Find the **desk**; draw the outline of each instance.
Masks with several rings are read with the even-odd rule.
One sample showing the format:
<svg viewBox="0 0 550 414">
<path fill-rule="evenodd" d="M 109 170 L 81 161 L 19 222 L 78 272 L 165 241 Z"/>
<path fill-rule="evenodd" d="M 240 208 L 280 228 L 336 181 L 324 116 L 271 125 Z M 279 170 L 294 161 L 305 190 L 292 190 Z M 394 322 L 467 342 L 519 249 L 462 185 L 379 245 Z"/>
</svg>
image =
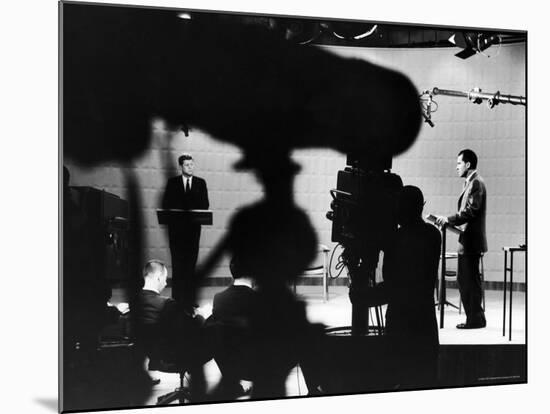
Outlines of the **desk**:
<svg viewBox="0 0 550 414">
<path fill-rule="evenodd" d="M 506 304 L 507 282 L 507 272 L 510 272 L 510 294 L 509 303 L 509 342 L 512 338 L 512 309 L 513 287 L 513 258 L 515 252 L 526 252 L 526 246 L 518 247 L 503 247 L 504 255 L 504 278 L 503 301 L 503 336 L 505 336 L 506 320 Z M 510 267 L 508 267 L 508 252 L 510 255 Z"/>
</svg>

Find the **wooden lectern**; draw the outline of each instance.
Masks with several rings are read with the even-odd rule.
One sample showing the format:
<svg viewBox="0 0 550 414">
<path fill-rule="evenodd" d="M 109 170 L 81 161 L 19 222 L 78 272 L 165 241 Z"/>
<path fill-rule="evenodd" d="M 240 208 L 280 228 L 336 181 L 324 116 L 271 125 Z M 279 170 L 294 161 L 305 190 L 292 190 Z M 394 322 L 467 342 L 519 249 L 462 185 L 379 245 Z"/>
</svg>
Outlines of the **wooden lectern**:
<svg viewBox="0 0 550 414">
<path fill-rule="evenodd" d="M 211 210 L 193 210 L 171 209 L 157 209 L 157 216 L 159 224 L 171 226 L 182 226 L 190 224 L 207 225 L 212 225 L 213 221 L 213 215 Z"/>
<path fill-rule="evenodd" d="M 446 240 L 447 230 L 459 235 L 463 232 L 460 228 L 447 224 L 440 227 L 442 244 L 441 251 L 441 270 L 439 282 L 439 293 L 438 304 L 440 312 L 440 329 L 444 328 L 444 309 L 446 304 L 449 304 L 455 307 L 457 307 L 446 300 L 446 286 L 445 282 L 446 270 L 446 259 L 454 257 L 450 255 L 447 255 L 446 248 Z M 436 217 L 431 214 L 425 217 L 429 222 L 435 223 Z"/>
<path fill-rule="evenodd" d="M 168 226 L 169 241 L 172 267 L 172 297 L 177 300 L 187 305 L 191 306 L 191 301 L 194 301 L 193 293 L 197 287 L 199 282 L 195 279 L 195 267 L 197 262 L 201 229 L 201 225 L 212 225 L 212 211 L 204 210 L 160 209 L 156 211 L 159 224 Z"/>
</svg>

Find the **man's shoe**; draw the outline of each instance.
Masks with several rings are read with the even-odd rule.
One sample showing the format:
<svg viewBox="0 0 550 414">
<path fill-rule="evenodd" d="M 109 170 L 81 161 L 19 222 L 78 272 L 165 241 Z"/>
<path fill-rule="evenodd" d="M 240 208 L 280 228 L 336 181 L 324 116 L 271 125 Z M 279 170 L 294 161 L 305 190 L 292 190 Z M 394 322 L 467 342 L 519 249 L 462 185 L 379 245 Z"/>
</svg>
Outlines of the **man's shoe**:
<svg viewBox="0 0 550 414">
<path fill-rule="evenodd" d="M 461 323 L 456 326 L 457 329 L 477 329 L 484 328 L 486 327 L 486 323 L 484 320 L 483 322 L 475 323 Z"/>
</svg>

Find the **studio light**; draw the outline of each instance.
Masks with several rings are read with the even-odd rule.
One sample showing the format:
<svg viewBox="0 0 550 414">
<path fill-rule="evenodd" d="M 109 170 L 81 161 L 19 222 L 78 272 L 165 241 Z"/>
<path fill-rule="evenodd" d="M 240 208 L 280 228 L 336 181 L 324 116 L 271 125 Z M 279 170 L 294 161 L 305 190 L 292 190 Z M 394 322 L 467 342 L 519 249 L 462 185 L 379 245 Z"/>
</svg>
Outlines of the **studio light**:
<svg viewBox="0 0 550 414">
<path fill-rule="evenodd" d="M 289 20 L 283 25 L 284 31 L 284 36 L 286 40 L 297 43 L 301 44 L 305 44 L 309 43 L 313 41 L 318 37 L 321 32 L 321 27 L 319 23 L 312 21 L 293 20 Z"/>
<path fill-rule="evenodd" d="M 360 23 L 350 23 L 347 22 L 343 23 L 334 23 L 330 25 L 333 35 L 340 39 L 349 40 L 359 40 L 367 37 L 373 34 L 376 30 L 378 26 L 376 25 Z"/>
<path fill-rule="evenodd" d="M 481 33 L 463 32 L 459 32 L 454 34 L 449 38 L 449 42 L 464 50 L 454 55 L 462 59 L 466 59 L 478 53 L 482 53 L 486 49 L 495 44 L 501 44 L 501 37 L 498 35 L 492 35 Z"/>
</svg>

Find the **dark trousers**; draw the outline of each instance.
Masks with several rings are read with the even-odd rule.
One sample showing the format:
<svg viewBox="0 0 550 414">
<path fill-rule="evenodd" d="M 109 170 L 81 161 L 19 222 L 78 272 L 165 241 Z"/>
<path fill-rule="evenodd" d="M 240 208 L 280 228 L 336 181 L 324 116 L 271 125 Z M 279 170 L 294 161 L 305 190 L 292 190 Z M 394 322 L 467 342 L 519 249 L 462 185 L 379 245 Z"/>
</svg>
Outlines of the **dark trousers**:
<svg viewBox="0 0 550 414">
<path fill-rule="evenodd" d="M 172 264 L 172 297 L 179 303 L 186 307 L 194 306 L 195 300 L 195 293 L 198 286 L 195 269 L 198 257 L 201 226 L 190 226 L 176 232 L 172 231 L 170 234 L 170 248 Z"/>
<path fill-rule="evenodd" d="M 457 280 L 461 298 L 467 318 L 466 323 L 476 323 L 485 322 L 485 316 L 482 307 L 482 287 L 479 267 L 481 254 L 459 254 L 457 268 Z"/>
</svg>

